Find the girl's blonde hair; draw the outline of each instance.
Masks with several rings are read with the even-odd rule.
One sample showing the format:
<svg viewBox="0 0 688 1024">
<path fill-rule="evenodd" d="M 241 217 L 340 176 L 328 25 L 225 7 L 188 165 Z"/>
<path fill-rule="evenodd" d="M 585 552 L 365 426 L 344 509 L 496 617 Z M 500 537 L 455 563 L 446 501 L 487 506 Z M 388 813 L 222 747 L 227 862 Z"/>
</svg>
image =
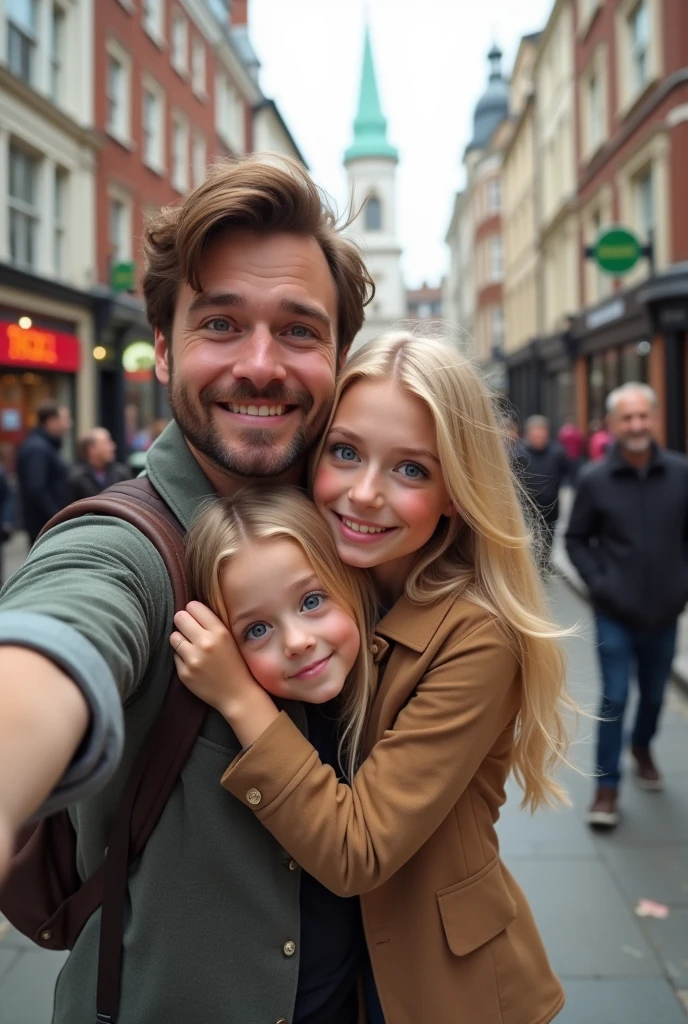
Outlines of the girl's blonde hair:
<svg viewBox="0 0 688 1024">
<path fill-rule="evenodd" d="M 520 711 L 516 726 L 513 771 L 524 792 L 523 804 L 534 810 L 540 805 L 568 801 L 565 792 L 551 775 L 568 748 L 571 733 L 564 712 L 576 710 L 565 689 L 565 658 L 558 639 L 567 634 L 550 619 L 515 478 L 509 465 L 503 433 L 498 427 L 492 397 L 477 371 L 452 343 L 444 340 L 403 331 L 389 333 L 358 350 L 347 362 L 338 380 L 334 410 L 345 391 L 357 380 L 395 381 L 402 389 L 422 400 L 432 415 L 436 428 L 438 451 L 445 483 L 459 515 L 442 518 L 431 540 L 423 547 L 404 587 L 409 600 L 423 605 L 449 594 L 460 594 L 484 608 L 503 625 L 520 661 L 523 682 Z M 326 434 L 316 456 L 316 460 L 326 442 Z"/>
<path fill-rule="evenodd" d="M 374 690 L 374 681 L 370 645 L 374 622 L 372 594 L 366 575 L 343 564 L 340 560 L 330 531 L 308 498 L 294 487 L 270 487 L 246 486 L 230 499 L 216 498 L 207 505 L 194 522 L 187 536 L 186 561 L 187 578 L 194 596 L 209 606 L 229 629 L 231 623 L 221 594 L 220 577 L 225 566 L 250 543 L 273 540 L 292 540 L 300 546 L 324 589 L 332 599 L 348 611 L 358 628 L 361 644 L 356 662 L 345 683 L 339 751 L 340 761 L 345 757 L 345 770 L 348 778 L 353 778 L 360 753 L 363 733 Z"/>
</svg>

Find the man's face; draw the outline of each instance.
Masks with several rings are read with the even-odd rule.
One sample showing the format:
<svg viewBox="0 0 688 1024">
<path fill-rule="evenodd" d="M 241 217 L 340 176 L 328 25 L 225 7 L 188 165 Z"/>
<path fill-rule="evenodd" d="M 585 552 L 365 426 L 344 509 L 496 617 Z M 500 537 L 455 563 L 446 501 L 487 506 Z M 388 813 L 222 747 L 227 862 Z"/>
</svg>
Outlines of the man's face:
<svg viewBox="0 0 688 1024">
<path fill-rule="evenodd" d="M 45 428 L 54 438 L 62 438 L 68 434 L 72 428 L 72 419 L 71 414 L 68 408 L 63 406 L 59 408 L 57 415 L 53 416 L 46 421 Z"/>
<path fill-rule="evenodd" d="M 609 416 L 609 428 L 622 447 L 630 453 L 641 454 L 648 450 L 652 442 L 656 426 L 656 412 L 647 396 L 639 391 L 632 391 L 623 395 L 618 401 L 615 409 Z"/>
<path fill-rule="evenodd" d="M 527 429 L 527 442 L 536 450 L 541 450 L 545 448 L 549 442 L 549 431 L 547 427 L 542 425 L 533 425 Z"/>
<path fill-rule="evenodd" d="M 89 460 L 95 467 L 103 468 L 111 464 L 114 460 L 116 452 L 116 447 L 108 430 L 102 428 L 94 431 L 93 436 L 93 440 L 90 446 L 88 454 Z"/>
<path fill-rule="evenodd" d="M 296 466 L 316 441 L 327 420 L 332 403 L 336 365 L 337 292 L 329 267 L 315 239 L 287 234 L 262 236 L 247 232 L 220 235 L 206 250 L 200 272 L 203 291 L 197 294 L 185 283 L 179 289 L 173 325 L 171 351 L 161 333 L 156 329 L 156 373 L 162 384 L 169 384 L 170 406 L 189 443 L 219 468 L 241 477 L 275 477 Z"/>
</svg>

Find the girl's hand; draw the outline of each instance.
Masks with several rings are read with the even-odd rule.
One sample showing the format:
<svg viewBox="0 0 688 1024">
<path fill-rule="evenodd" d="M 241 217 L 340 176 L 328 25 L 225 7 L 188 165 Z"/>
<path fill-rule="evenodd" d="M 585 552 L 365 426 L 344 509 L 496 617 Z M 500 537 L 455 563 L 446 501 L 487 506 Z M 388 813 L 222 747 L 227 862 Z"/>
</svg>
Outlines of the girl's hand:
<svg viewBox="0 0 688 1024">
<path fill-rule="evenodd" d="M 269 695 L 252 676 L 240 653 L 231 633 L 214 613 L 201 602 L 190 602 L 185 611 L 177 613 L 174 620 L 177 630 L 170 635 L 170 643 L 175 652 L 174 659 L 179 678 L 199 698 L 219 711 L 232 727 L 243 746 L 252 743 L 279 714 Z"/>
</svg>

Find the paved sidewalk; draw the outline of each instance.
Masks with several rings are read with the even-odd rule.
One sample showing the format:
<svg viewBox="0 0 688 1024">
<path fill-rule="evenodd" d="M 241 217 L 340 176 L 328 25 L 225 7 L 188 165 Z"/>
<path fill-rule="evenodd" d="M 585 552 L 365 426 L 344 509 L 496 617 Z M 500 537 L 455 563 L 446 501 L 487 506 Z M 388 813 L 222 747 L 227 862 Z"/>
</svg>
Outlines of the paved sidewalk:
<svg viewBox="0 0 688 1024">
<path fill-rule="evenodd" d="M 598 835 L 587 829 L 584 819 L 593 781 L 568 769 L 563 773 L 574 807 L 530 816 L 519 809 L 515 785 L 498 826 L 505 860 L 531 902 L 553 964 L 567 991 L 567 1003 L 556 1024 L 685 1024 L 688 1020 L 688 713 L 688 699 L 677 690 L 671 690 L 656 751 L 668 783 L 664 793 L 641 792 L 629 778 L 622 790 L 623 821 L 615 833 Z M 53 985 L 64 955 L 40 951 L 9 929 L 0 939 L 0 1024 L 50 1024 Z M 597 672 L 588 607 L 562 580 L 556 579 L 549 585 L 556 616 L 565 625 L 581 623 L 581 636 L 567 641 L 570 686 L 580 703 L 593 710 L 597 702 Z M 572 757 L 586 772 L 591 770 L 594 722 L 583 721 Z M 644 897 L 667 905 L 671 910 L 666 920 L 640 919 L 634 915 L 635 904 Z"/>
</svg>

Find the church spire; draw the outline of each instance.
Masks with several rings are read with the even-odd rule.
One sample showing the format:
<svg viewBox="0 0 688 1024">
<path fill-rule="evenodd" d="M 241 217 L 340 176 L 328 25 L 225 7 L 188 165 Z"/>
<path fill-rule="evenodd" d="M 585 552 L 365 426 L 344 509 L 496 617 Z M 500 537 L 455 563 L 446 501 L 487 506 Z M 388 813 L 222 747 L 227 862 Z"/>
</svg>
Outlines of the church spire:
<svg viewBox="0 0 688 1024">
<path fill-rule="evenodd" d="M 398 151 L 387 141 L 387 122 L 382 112 L 376 78 L 369 27 L 366 25 L 361 83 L 358 110 L 354 124 L 354 138 L 352 144 L 347 150 L 344 157 L 345 163 L 359 158 L 380 157 L 398 160 Z"/>
</svg>

